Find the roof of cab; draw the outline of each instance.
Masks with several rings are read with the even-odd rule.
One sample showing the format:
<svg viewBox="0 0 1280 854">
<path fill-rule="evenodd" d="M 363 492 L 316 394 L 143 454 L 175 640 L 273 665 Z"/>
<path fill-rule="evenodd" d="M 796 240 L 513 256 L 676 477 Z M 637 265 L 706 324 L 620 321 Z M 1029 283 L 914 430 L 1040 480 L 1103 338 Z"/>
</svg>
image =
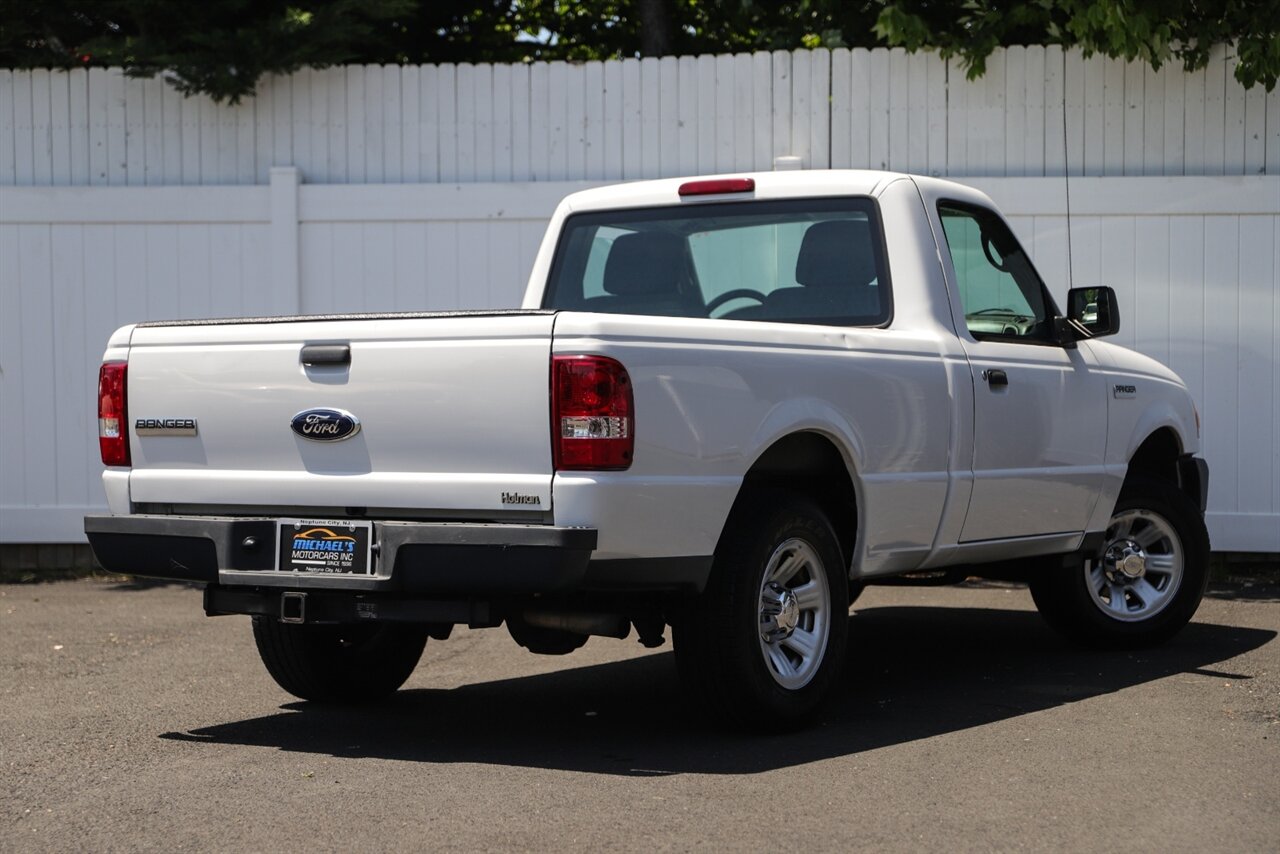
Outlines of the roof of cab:
<svg viewBox="0 0 1280 854">
<path fill-rule="evenodd" d="M 565 197 L 564 204 L 574 211 L 628 207 L 659 206 L 680 203 L 691 204 L 730 201 L 736 198 L 771 199 L 833 195 L 877 195 L 887 184 L 910 177 L 901 173 L 865 170 L 799 170 L 774 172 L 746 172 L 640 181 L 607 185 L 577 192 Z M 725 178 L 751 178 L 756 182 L 754 191 L 680 197 L 678 193 L 679 186 L 688 182 Z"/>
<path fill-rule="evenodd" d="M 968 186 L 944 179 L 879 170 L 798 170 L 793 171 L 745 172 L 616 183 L 584 190 L 568 195 L 561 204 L 568 212 L 577 211 L 716 202 L 824 196 L 878 196 L 891 184 L 901 180 L 912 180 L 936 193 L 949 191 L 986 198 Z M 680 186 L 688 182 L 751 177 L 756 182 L 754 191 L 689 196 L 681 197 L 678 192 Z"/>
</svg>

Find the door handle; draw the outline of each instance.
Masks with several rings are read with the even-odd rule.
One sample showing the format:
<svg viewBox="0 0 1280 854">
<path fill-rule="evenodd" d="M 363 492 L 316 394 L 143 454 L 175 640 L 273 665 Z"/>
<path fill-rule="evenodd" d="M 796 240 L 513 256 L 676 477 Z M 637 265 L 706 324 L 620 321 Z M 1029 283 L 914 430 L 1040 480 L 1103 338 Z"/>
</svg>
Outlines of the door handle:
<svg viewBox="0 0 1280 854">
<path fill-rule="evenodd" d="M 992 388 L 999 387 L 1008 387 L 1008 379 L 1006 371 L 998 369 L 985 369 L 982 373 L 982 378 L 987 381 Z"/>
<path fill-rule="evenodd" d="M 301 363 L 308 366 L 321 365 L 347 365 L 351 362 L 350 346 L 346 344 L 315 344 L 304 346 L 301 351 Z"/>
</svg>

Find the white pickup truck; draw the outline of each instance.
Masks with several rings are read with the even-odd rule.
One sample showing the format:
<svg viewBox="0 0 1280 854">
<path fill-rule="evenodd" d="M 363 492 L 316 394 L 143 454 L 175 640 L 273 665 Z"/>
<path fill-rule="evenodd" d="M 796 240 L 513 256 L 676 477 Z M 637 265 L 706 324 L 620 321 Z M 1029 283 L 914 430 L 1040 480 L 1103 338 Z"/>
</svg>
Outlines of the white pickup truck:
<svg viewBox="0 0 1280 854">
<path fill-rule="evenodd" d="M 1203 521 L 1208 472 L 1198 452 L 1199 419 L 1185 385 L 1162 364 L 1097 339 L 1118 330 L 1116 296 L 1106 287 L 1071 290 L 1064 316 L 990 199 L 957 183 L 879 171 L 809 171 L 642 182 L 578 192 L 559 204 L 535 262 L 521 310 L 226 319 L 128 325 L 110 337 L 99 381 L 99 429 L 111 515 L 87 516 L 84 527 L 102 566 L 119 573 L 202 582 L 207 614 L 249 614 L 264 665 L 285 690 L 311 701 L 357 701 L 395 692 L 417 665 L 427 638 L 446 639 L 454 625 L 506 626 L 517 643 L 537 653 L 569 653 L 595 634 L 659 645 L 670 625 L 681 679 L 718 719 L 769 728 L 802 722 L 839 681 L 852 601 L 867 583 L 987 576 L 1028 580 L 1037 606 L 1052 625 L 1081 642 L 1117 645 L 1160 642 L 1191 619 L 1205 588 L 1209 544 Z"/>
</svg>

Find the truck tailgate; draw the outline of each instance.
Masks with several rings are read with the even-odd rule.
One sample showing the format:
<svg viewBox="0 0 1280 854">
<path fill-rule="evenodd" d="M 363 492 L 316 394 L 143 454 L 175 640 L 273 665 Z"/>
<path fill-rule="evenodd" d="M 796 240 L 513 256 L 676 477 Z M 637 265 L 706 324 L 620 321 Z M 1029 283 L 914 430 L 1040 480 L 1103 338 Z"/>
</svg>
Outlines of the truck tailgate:
<svg viewBox="0 0 1280 854">
<path fill-rule="evenodd" d="M 492 314 L 410 317 L 137 327 L 129 344 L 128 408 L 131 425 L 147 419 L 194 419 L 197 431 L 131 431 L 130 499 L 136 503 L 184 506 L 329 507 L 402 508 L 417 518 L 487 518 L 550 510 L 549 361 L 554 314 Z M 358 419 L 360 430 L 344 439 L 331 442 L 304 437 L 290 427 L 297 414 L 313 409 L 343 410 Z M 347 363 L 303 364 L 304 345 L 348 346 Z"/>
</svg>

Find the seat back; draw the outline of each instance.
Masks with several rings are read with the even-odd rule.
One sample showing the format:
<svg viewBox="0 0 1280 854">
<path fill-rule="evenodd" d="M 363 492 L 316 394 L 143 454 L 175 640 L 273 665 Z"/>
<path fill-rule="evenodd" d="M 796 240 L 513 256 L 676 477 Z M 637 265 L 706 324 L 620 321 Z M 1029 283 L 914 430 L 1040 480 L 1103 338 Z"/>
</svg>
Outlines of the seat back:
<svg viewBox="0 0 1280 854">
<path fill-rule="evenodd" d="M 877 316 L 880 312 L 880 295 L 875 283 L 877 276 L 872 248 L 869 222 L 864 219 L 842 219 L 815 223 L 806 230 L 797 257 L 795 278 L 800 287 L 783 288 L 770 293 L 761 314 L 778 318 L 795 317 L 819 319 L 827 317 L 860 317 Z"/>
<path fill-rule="evenodd" d="M 612 313 L 627 313 L 631 312 L 691 316 L 705 316 L 705 306 L 694 296 L 688 269 L 686 240 L 681 236 L 662 232 L 635 232 L 622 235 L 613 240 L 605 265 L 602 283 L 606 296 L 588 299 L 584 306 L 585 310 Z"/>
</svg>

